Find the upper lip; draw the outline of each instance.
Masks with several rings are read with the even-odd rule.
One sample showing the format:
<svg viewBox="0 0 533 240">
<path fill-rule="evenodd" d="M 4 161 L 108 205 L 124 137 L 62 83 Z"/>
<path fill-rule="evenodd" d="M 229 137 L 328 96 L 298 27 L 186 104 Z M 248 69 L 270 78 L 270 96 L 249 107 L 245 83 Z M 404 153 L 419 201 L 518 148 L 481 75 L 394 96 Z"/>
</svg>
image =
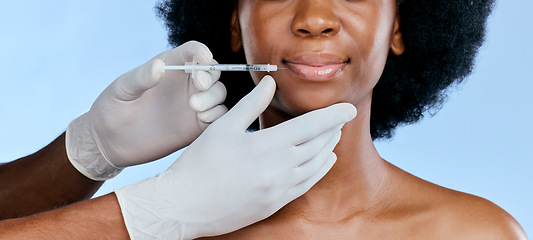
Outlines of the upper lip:
<svg viewBox="0 0 533 240">
<path fill-rule="evenodd" d="M 283 60 L 284 63 L 297 64 L 307 65 L 312 66 L 318 67 L 336 64 L 340 64 L 347 63 L 349 59 L 335 54 L 327 53 L 308 53 L 304 54 L 300 54 Z"/>
</svg>

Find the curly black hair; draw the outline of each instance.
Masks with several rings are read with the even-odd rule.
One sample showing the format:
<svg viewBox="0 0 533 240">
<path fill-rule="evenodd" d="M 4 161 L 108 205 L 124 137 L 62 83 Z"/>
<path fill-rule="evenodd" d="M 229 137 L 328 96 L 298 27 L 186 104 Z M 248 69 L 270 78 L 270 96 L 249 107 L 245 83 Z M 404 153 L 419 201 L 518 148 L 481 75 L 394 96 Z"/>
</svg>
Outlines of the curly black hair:
<svg viewBox="0 0 533 240">
<path fill-rule="evenodd" d="M 389 53 L 382 76 L 373 90 L 371 116 L 371 135 L 373 139 L 392 138 L 396 126 L 411 124 L 418 121 L 427 113 L 435 113 L 445 100 L 447 94 L 446 89 L 452 85 L 462 82 L 472 71 L 477 51 L 484 41 L 486 22 L 494 4 L 494 0 L 397 0 L 402 36 L 405 47 L 404 53 L 399 56 Z M 211 50 L 217 60 L 226 63 L 245 63 L 244 52 L 235 53 L 230 50 L 230 22 L 232 12 L 236 6 L 238 0 L 165 0 L 155 5 L 158 16 L 164 20 L 168 31 L 169 43 L 174 47 L 190 40 L 196 40 L 205 43 Z M 230 108 L 254 87 L 253 81 L 236 81 L 231 79 L 251 78 L 248 73 L 224 73 L 220 80 L 227 86 L 228 94 L 225 104 Z"/>
</svg>

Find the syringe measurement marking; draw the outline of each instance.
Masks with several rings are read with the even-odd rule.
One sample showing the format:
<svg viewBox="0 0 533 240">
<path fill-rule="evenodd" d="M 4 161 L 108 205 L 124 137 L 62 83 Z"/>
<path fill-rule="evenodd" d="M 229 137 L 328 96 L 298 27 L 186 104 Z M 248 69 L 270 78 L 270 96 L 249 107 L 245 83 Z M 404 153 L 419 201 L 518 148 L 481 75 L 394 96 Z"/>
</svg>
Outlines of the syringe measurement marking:
<svg viewBox="0 0 533 240">
<path fill-rule="evenodd" d="M 258 64 L 225 64 L 203 65 L 198 65 L 190 63 L 186 63 L 185 65 L 171 66 L 165 66 L 164 69 L 167 70 L 183 70 L 189 73 L 193 71 L 265 71 L 269 72 L 278 70 L 277 65 L 272 65 L 268 64 L 264 65 Z"/>
</svg>

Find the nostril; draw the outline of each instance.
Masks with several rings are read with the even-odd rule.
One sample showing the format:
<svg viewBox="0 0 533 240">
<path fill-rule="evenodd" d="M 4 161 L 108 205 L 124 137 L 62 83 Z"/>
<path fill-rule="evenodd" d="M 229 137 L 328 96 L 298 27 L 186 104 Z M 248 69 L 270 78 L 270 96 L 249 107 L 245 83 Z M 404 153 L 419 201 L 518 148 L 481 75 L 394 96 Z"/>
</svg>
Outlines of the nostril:
<svg viewBox="0 0 533 240">
<path fill-rule="evenodd" d="M 290 26 L 291 32 L 295 35 L 302 37 L 323 37 L 334 36 L 339 32 L 341 27 L 339 22 L 335 15 L 327 16 L 318 15 L 316 14 L 307 13 L 305 14 L 301 14 L 294 18 Z"/>
<path fill-rule="evenodd" d="M 311 33 L 307 30 L 303 29 L 299 29 L 298 32 L 299 32 L 306 35 L 310 34 Z"/>
<path fill-rule="evenodd" d="M 334 30 L 331 28 L 329 28 L 322 31 L 322 33 L 326 35 L 327 35 L 331 34 Z"/>
<path fill-rule="evenodd" d="M 321 31 L 321 35 L 326 36 L 333 35 L 335 30 L 332 28 L 327 28 L 329 29 L 324 29 L 326 30 Z M 307 35 L 305 36 L 311 35 L 311 32 L 305 29 L 299 29 L 298 32 L 303 35 Z"/>
</svg>

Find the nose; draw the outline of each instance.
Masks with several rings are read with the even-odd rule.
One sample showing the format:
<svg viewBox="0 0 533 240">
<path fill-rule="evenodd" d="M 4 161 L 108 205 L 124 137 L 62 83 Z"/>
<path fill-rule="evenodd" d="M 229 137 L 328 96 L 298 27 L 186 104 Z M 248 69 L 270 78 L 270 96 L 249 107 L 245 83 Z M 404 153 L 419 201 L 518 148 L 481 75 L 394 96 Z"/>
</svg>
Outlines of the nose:
<svg viewBox="0 0 533 240">
<path fill-rule="evenodd" d="M 302 37 L 322 37 L 333 36 L 339 33 L 341 25 L 335 13 L 333 8 L 331 8 L 331 2 L 326 0 L 300 0 L 296 8 L 296 13 L 291 24 L 291 30 L 294 35 Z"/>
</svg>

